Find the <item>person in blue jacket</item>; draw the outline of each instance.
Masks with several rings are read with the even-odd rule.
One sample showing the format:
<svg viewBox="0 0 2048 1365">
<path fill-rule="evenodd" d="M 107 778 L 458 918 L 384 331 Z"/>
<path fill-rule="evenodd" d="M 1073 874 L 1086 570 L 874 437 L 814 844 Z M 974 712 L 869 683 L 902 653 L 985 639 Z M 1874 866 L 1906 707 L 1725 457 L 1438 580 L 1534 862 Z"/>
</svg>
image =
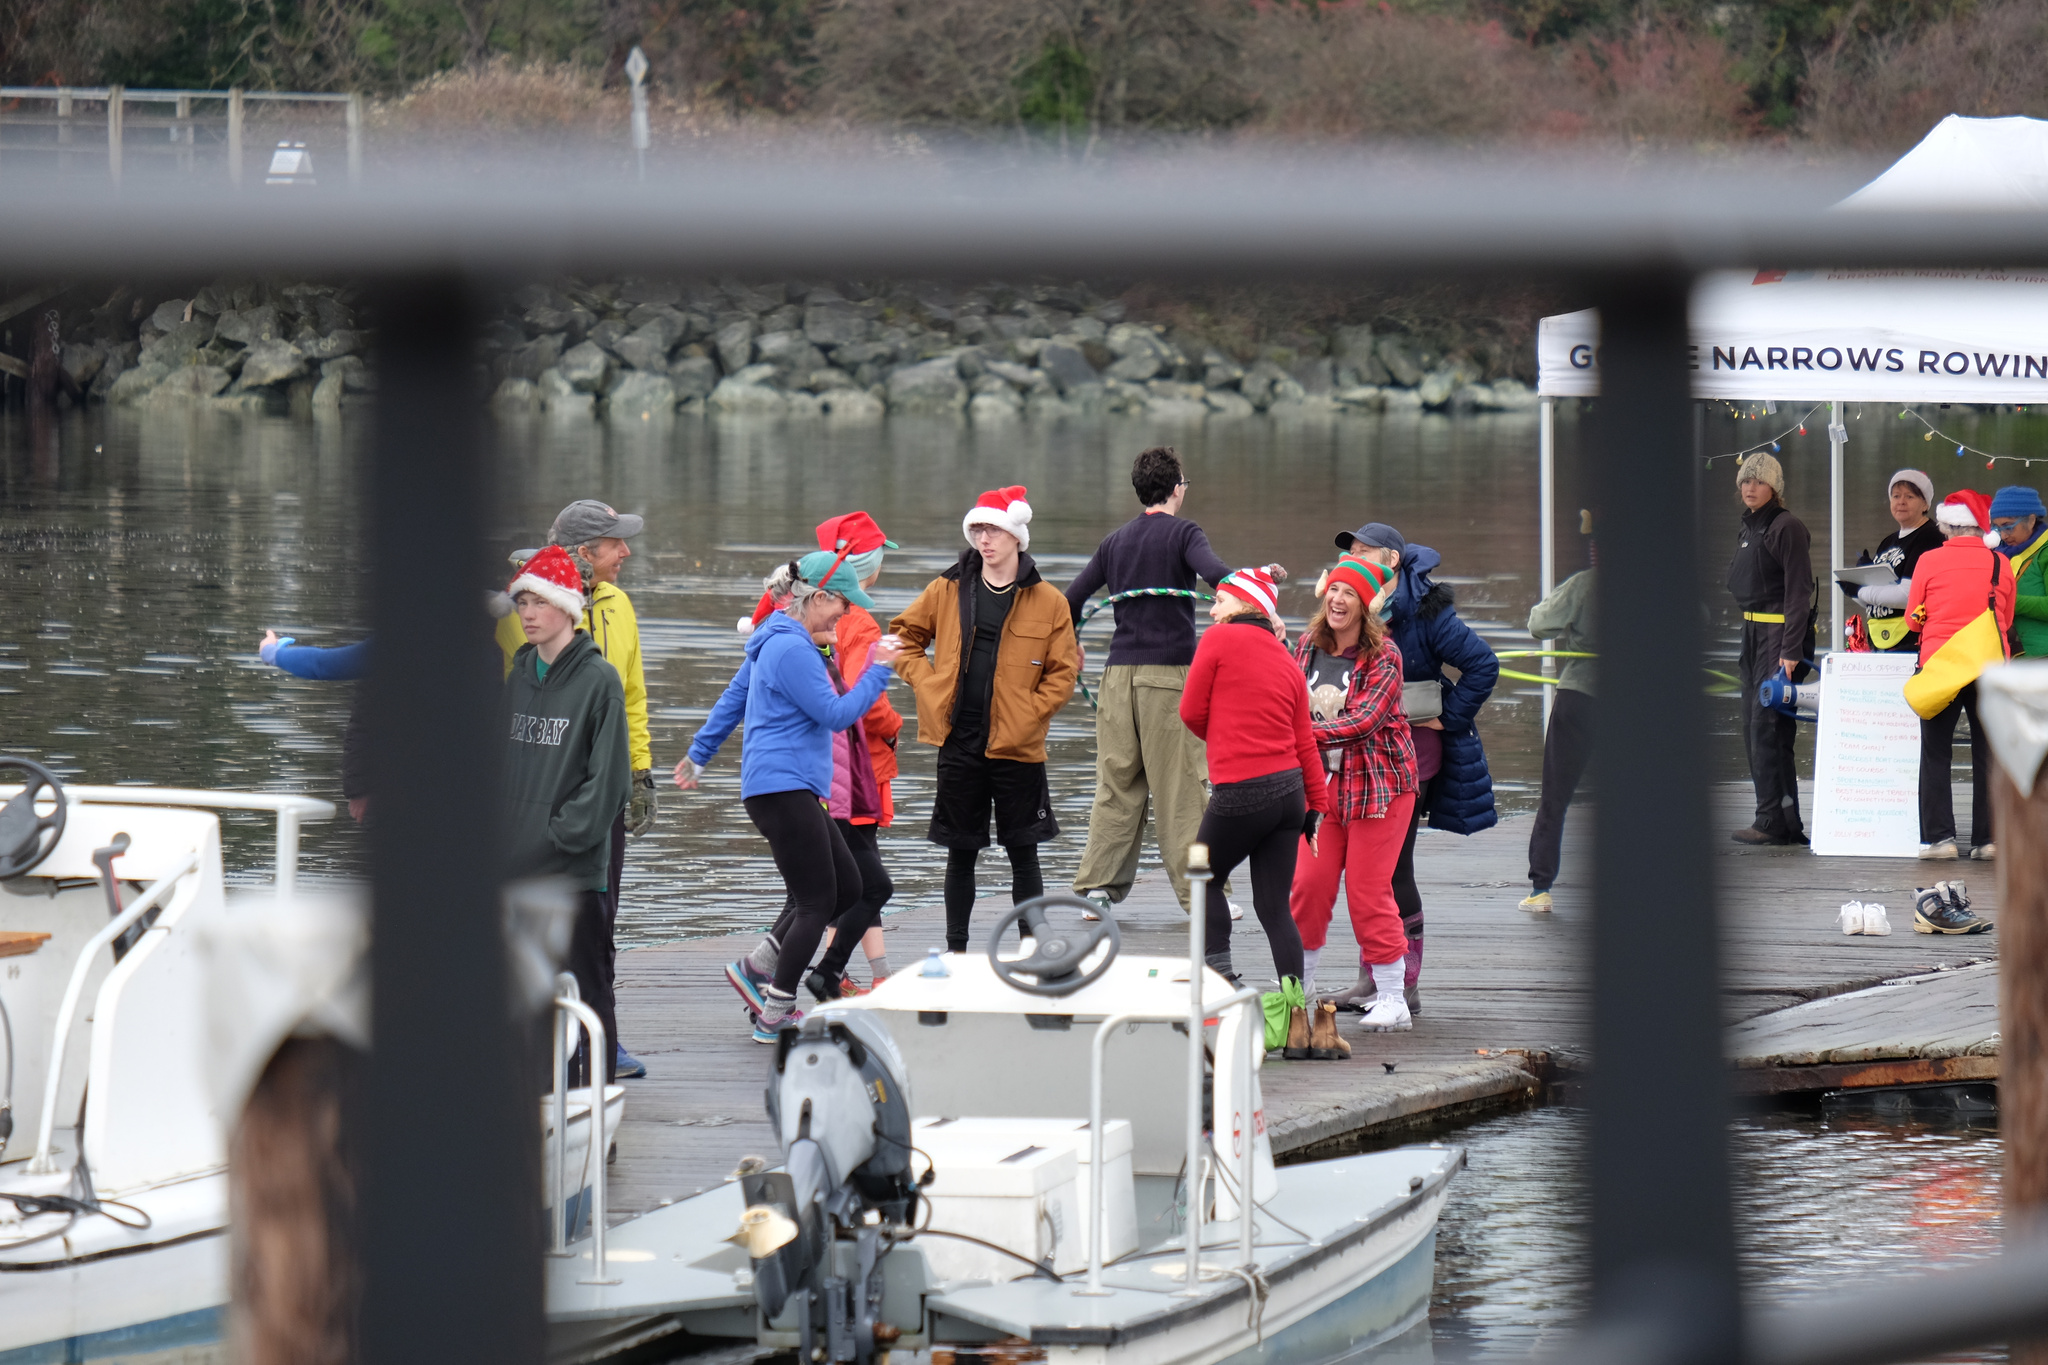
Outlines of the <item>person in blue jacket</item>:
<svg viewBox="0 0 2048 1365">
<path fill-rule="evenodd" d="M 744 662 L 675 768 L 678 788 L 696 789 L 699 775 L 738 724 L 746 730 L 741 759 L 741 796 L 748 815 L 766 839 L 794 906 L 794 918 L 785 934 L 772 980 L 758 983 L 744 973 L 745 958 L 727 971 L 755 1014 L 754 1040 L 773 1044 L 780 1029 L 801 1020 L 794 995 L 827 925 L 860 901 L 864 887 L 855 859 L 828 810 L 833 771 L 833 734 L 855 725 L 887 687 L 898 650 L 894 636 L 883 635 L 857 681 L 843 695 L 835 689 L 813 635 L 830 631 L 849 603 L 842 595 L 797 579 L 782 610 L 769 615 L 746 641 Z"/>
<path fill-rule="evenodd" d="M 281 637 L 273 630 L 267 631 L 259 647 L 259 658 L 299 678 L 322 681 L 356 681 L 368 674 L 370 639 L 335 647 L 297 646 L 294 637 Z M 344 796 L 351 818 L 361 823 L 366 817 L 369 805 L 362 738 L 360 697 L 358 693 L 344 729 L 341 775 Z"/>
<path fill-rule="evenodd" d="M 1379 604 L 1404 664 L 1404 706 L 1410 720 L 1417 757 L 1416 825 L 1408 829 L 1393 875 L 1393 888 L 1407 938 L 1405 995 L 1411 1014 L 1419 1013 L 1419 978 L 1423 949 L 1424 913 L 1414 871 L 1415 836 L 1423 819 L 1434 829 L 1470 836 L 1497 823 L 1491 779 L 1475 719 L 1498 681 L 1499 662 L 1490 646 L 1459 617 L 1451 589 L 1429 577 L 1442 561 L 1435 549 L 1409 544 L 1394 526 L 1370 523 L 1334 537 L 1340 550 L 1399 570 L 1399 577 Z M 1339 1003 L 1367 1007 L 1374 993 L 1369 967 L 1361 964 L 1359 983 Z M 1460 671 L 1456 684 L 1444 677 L 1445 664 Z"/>
</svg>

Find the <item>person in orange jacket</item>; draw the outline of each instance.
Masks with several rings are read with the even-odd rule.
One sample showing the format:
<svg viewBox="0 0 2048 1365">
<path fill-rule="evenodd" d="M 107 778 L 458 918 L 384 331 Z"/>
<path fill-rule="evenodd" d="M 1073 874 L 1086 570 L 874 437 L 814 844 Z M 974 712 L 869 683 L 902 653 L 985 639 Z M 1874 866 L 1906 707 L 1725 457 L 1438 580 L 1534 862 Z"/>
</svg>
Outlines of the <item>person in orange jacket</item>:
<svg viewBox="0 0 2048 1365">
<path fill-rule="evenodd" d="M 1936 520 L 1948 538 L 1941 547 L 1923 553 L 1915 567 L 1907 603 L 1907 619 L 1920 632 L 1919 659 L 1922 672 L 1941 654 L 1945 665 L 1961 663 L 1969 678 L 1933 717 L 1922 712 L 1919 796 L 1922 859 L 1953 860 L 1959 857 L 1951 784 L 1954 732 L 1959 713 L 1970 719 L 1973 803 L 1970 857 L 1988 861 L 1994 856 L 1987 744 L 1978 718 L 1975 673 L 2004 655 L 2001 644 L 2012 626 L 2017 582 L 2008 561 L 1986 546 L 1983 537 L 1985 514 L 1970 501 L 1983 502 L 1983 494 L 1955 495 L 1938 506 Z M 1983 647 L 1976 634 L 1960 634 L 1988 610 L 1993 614 L 1999 643 Z"/>
</svg>

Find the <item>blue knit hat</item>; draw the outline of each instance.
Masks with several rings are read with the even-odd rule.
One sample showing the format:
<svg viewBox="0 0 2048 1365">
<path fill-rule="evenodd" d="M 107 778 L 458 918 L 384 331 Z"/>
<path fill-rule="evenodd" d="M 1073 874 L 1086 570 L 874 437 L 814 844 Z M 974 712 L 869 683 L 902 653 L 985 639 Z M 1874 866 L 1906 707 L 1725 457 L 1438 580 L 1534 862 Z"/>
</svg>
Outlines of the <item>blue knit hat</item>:
<svg viewBox="0 0 2048 1365">
<path fill-rule="evenodd" d="M 2048 509 L 2037 490 L 2023 485 L 2012 485 L 1998 489 L 1992 499 L 1989 512 L 1991 518 L 2032 516 L 2048 518 Z"/>
</svg>

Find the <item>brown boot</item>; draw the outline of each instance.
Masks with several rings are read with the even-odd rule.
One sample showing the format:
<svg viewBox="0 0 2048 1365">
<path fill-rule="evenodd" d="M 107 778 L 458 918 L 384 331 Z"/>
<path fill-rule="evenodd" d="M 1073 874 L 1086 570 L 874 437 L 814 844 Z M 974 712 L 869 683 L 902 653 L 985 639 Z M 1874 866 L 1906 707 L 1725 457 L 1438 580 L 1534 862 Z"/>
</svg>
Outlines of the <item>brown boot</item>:
<svg viewBox="0 0 2048 1365">
<path fill-rule="evenodd" d="M 1309 1036 L 1309 1057 L 1320 1060 L 1342 1060 L 1351 1057 L 1351 1047 L 1338 1031 L 1336 1006 L 1324 1000 L 1315 1006 Z"/>
<path fill-rule="evenodd" d="M 1296 1060 L 1310 1059 L 1311 1055 L 1311 1027 L 1308 1010 L 1301 1008 L 1291 1008 L 1290 1013 L 1288 1034 L 1283 1053 L 1285 1059 Z"/>
</svg>

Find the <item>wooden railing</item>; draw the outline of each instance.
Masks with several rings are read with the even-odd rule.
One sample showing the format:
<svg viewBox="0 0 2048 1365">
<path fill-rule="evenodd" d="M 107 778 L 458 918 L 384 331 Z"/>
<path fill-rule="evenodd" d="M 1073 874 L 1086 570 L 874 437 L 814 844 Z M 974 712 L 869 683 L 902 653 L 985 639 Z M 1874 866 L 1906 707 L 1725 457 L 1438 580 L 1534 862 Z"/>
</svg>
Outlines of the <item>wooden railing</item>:
<svg viewBox="0 0 2048 1365">
<path fill-rule="evenodd" d="M 347 178 L 350 184 L 361 183 L 363 103 L 360 94 L 224 90 L 135 90 L 122 87 L 0 87 L 0 172 L 26 161 L 41 163 L 37 169 L 67 171 L 80 162 L 92 164 L 103 158 L 109 178 L 116 186 L 122 182 L 125 159 L 131 156 L 175 157 L 178 171 L 199 174 L 201 137 L 212 147 L 223 147 L 227 175 L 235 186 L 244 183 L 247 106 L 253 102 L 276 104 L 338 104 L 344 106 Z M 220 105 L 219 112 L 196 112 L 195 106 Z M 26 136 L 8 137 L 9 129 L 33 130 Z M 130 113 L 130 105 L 148 106 L 150 113 Z"/>
</svg>

